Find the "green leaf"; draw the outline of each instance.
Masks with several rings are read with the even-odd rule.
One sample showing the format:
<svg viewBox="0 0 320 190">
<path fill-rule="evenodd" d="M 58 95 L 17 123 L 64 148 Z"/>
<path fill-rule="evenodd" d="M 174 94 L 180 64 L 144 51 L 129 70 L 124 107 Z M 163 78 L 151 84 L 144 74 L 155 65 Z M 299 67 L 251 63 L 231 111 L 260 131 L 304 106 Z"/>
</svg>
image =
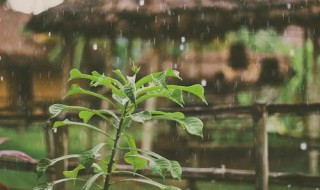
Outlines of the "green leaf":
<svg viewBox="0 0 320 190">
<path fill-rule="evenodd" d="M 94 168 L 94 173 L 105 172 L 107 172 L 108 164 L 110 161 L 110 156 L 111 155 L 107 156 L 103 159 L 105 160 L 103 160 L 98 163 L 99 169 L 98 168 Z M 114 163 L 112 167 L 112 172 L 116 170 L 117 166 L 118 165 Z"/>
<path fill-rule="evenodd" d="M 143 123 L 148 120 L 152 119 L 151 115 L 149 111 L 144 111 L 140 112 L 133 114 L 130 115 L 131 119 L 136 122 L 140 122 Z"/>
<path fill-rule="evenodd" d="M 187 133 L 194 135 L 199 136 L 203 138 L 203 122 L 199 119 L 195 117 L 192 117 L 184 118 L 184 115 L 180 112 L 171 113 L 156 111 L 151 111 L 152 117 L 154 119 L 172 120 L 177 122 L 189 132 Z"/>
<path fill-rule="evenodd" d="M 125 137 L 126 135 L 128 145 L 131 149 L 130 151 L 125 154 L 125 156 L 124 160 L 129 164 L 133 165 L 134 167 L 134 171 L 140 170 L 145 168 L 147 165 L 147 160 L 140 155 L 136 149 L 136 145 L 134 140 L 132 136 L 129 134 L 125 134 Z"/>
<path fill-rule="evenodd" d="M 84 152 L 80 155 L 79 160 L 80 164 L 84 166 L 86 170 L 89 170 L 94 162 L 96 157 L 95 156 L 92 152 L 93 151 L 87 151 L 85 152 Z"/>
<path fill-rule="evenodd" d="M 109 120 L 104 116 L 106 115 L 111 116 L 117 120 L 119 120 L 119 119 L 112 111 L 104 109 L 98 110 L 92 110 L 88 108 L 79 106 L 69 106 L 61 104 L 54 104 L 49 107 L 49 110 L 51 114 L 51 117 L 55 117 L 61 113 L 61 112 L 68 111 L 77 111 L 82 112 L 83 110 L 83 113 L 79 113 L 79 117 L 86 120 L 85 124 L 93 115 L 96 115 L 104 119 Z"/>
<path fill-rule="evenodd" d="M 140 67 L 135 66 L 134 62 L 132 62 L 132 71 L 135 75 L 139 73 L 140 71 Z"/>
<path fill-rule="evenodd" d="M 135 88 L 134 84 L 130 83 L 129 84 L 123 87 L 123 91 L 124 93 L 130 100 L 131 101 L 135 104 L 136 100 Z"/>
<path fill-rule="evenodd" d="M 170 96 L 172 100 L 182 107 L 183 107 L 184 103 L 182 92 L 182 91 L 178 89 L 174 89 L 171 93 Z"/>
<path fill-rule="evenodd" d="M 44 158 L 40 160 L 39 161 L 36 168 L 37 172 L 37 175 L 38 179 L 45 174 L 47 169 L 54 164 L 52 161 L 52 160 L 45 158 Z"/>
<path fill-rule="evenodd" d="M 118 76 L 119 76 L 121 80 L 122 80 L 124 84 L 127 84 L 128 82 L 124 75 L 122 73 L 119 69 L 115 70 L 112 72 L 114 73 Z"/>
<path fill-rule="evenodd" d="M 74 122 L 67 119 L 63 121 L 56 121 L 53 126 L 54 129 L 59 127 L 66 126 L 79 126 L 88 128 L 94 130 L 103 134 L 109 138 L 113 140 L 113 136 L 112 138 L 110 135 L 96 127 L 92 125 L 84 123 L 78 122 Z"/>
<path fill-rule="evenodd" d="M 54 104 L 49 107 L 49 111 L 51 115 L 52 118 L 55 117 L 61 113 L 67 106 L 62 104 Z"/>
<path fill-rule="evenodd" d="M 174 102 L 183 107 L 184 102 L 182 96 L 182 91 L 178 89 L 166 89 L 161 87 L 161 89 L 154 90 L 147 93 L 139 97 L 136 102 L 138 104 L 145 101 L 146 100 L 151 98 L 155 98 L 159 97 L 168 99 Z"/>
<path fill-rule="evenodd" d="M 184 127 L 188 132 L 190 134 L 202 137 L 203 139 L 203 125 L 202 121 L 198 118 L 194 117 L 189 117 L 187 118 L 183 118 L 176 120 L 176 121 Z"/>
<path fill-rule="evenodd" d="M 38 178 L 39 178 L 45 174 L 47 169 L 51 166 L 58 162 L 59 161 L 66 159 L 79 157 L 79 155 L 78 154 L 75 154 L 71 155 L 65 155 L 51 160 L 47 158 L 44 158 L 40 160 L 39 161 L 36 168 L 38 176 Z"/>
<path fill-rule="evenodd" d="M 83 152 L 80 156 L 79 158 L 80 164 L 84 166 L 87 170 L 91 167 L 97 157 L 98 158 L 100 156 L 99 151 L 105 144 L 106 143 L 101 143 L 95 146 L 95 147 L 88 151 Z"/>
<path fill-rule="evenodd" d="M 43 183 L 38 185 L 34 188 L 32 189 L 34 190 L 52 190 L 53 189 L 53 185 L 55 184 L 52 183 Z"/>
<path fill-rule="evenodd" d="M 133 166 L 134 167 L 134 171 L 145 169 L 148 163 L 148 161 L 136 151 L 131 151 L 126 153 L 124 158 L 125 162 Z"/>
<path fill-rule="evenodd" d="M 152 80 L 155 85 L 160 87 L 167 88 L 166 79 L 166 71 L 158 73 L 157 73 L 150 75 L 152 76 Z"/>
<path fill-rule="evenodd" d="M 154 111 L 150 111 L 150 112 L 153 117 L 156 116 L 164 116 L 169 118 L 170 119 L 175 118 L 175 119 L 179 118 L 177 119 L 181 118 L 185 118 L 185 115 L 181 112 L 168 112 L 158 111 L 152 110 Z"/>
<path fill-rule="evenodd" d="M 125 105 L 129 100 L 129 98 L 124 94 L 117 94 L 113 93 L 112 96 L 113 99 L 117 101 L 120 105 Z"/>
<path fill-rule="evenodd" d="M 96 174 L 91 177 L 85 184 L 81 189 L 82 190 L 90 190 L 90 189 L 94 184 L 97 179 L 102 175 L 105 173 L 102 172 L 97 174 Z"/>
<path fill-rule="evenodd" d="M 152 174 L 155 174 L 160 176 L 164 178 L 165 178 L 166 173 L 169 169 L 170 171 L 171 165 L 170 161 L 164 158 L 159 158 L 161 159 L 157 159 L 152 162 L 150 162 L 150 169 Z"/>
<path fill-rule="evenodd" d="M 106 145 L 106 143 L 100 143 L 98 144 L 90 150 L 94 153 L 92 154 L 95 154 L 97 158 L 100 154 L 99 153 L 99 152 L 102 147 Z"/>
<path fill-rule="evenodd" d="M 95 86 L 102 85 L 112 89 L 113 90 L 117 90 L 117 88 L 112 84 L 114 84 L 120 87 L 123 85 L 118 81 L 109 77 L 102 75 L 97 72 L 92 72 L 92 75 L 84 74 L 82 74 L 79 70 L 75 69 L 72 69 L 70 72 L 70 76 L 69 80 L 78 79 L 86 79 L 91 80 L 91 86 Z"/>
<path fill-rule="evenodd" d="M 82 165 L 78 165 L 77 167 L 70 171 L 64 171 L 63 173 L 66 178 L 77 178 L 78 176 L 78 172 L 83 169 L 84 169 L 86 168 Z"/>
<path fill-rule="evenodd" d="M 79 113 L 79 118 L 83 119 L 84 124 L 85 123 L 89 123 L 88 122 L 92 117 L 94 114 L 95 116 L 94 112 L 88 111 L 82 111 L 80 112 Z"/>
<path fill-rule="evenodd" d="M 69 80 L 71 80 L 79 78 L 85 78 L 83 77 L 84 75 L 77 69 L 73 69 L 70 71 L 70 75 Z M 90 77 L 86 78 L 89 79 L 89 78 Z"/>
<path fill-rule="evenodd" d="M 77 84 L 73 84 L 70 88 L 69 90 L 64 98 L 72 95 L 78 94 L 82 94 L 92 96 L 100 99 L 109 103 L 113 106 L 115 106 L 113 102 L 107 98 L 100 94 L 87 90 L 86 90 L 82 88 L 78 85 Z"/>
<path fill-rule="evenodd" d="M 173 85 L 169 85 L 169 88 L 176 89 L 180 89 L 180 90 L 188 92 L 196 96 L 202 100 L 203 102 L 207 104 L 204 94 L 204 89 L 201 85 L 197 84 L 196 85 L 188 86 L 183 86 Z"/>
<path fill-rule="evenodd" d="M 170 170 L 172 177 L 180 180 L 181 179 L 182 171 L 180 164 L 176 161 L 170 161 L 171 165 L 171 169 Z"/>
<path fill-rule="evenodd" d="M 154 75 L 158 75 L 158 74 L 163 72 L 160 72 L 156 73 L 150 74 L 142 78 L 136 83 L 136 87 L 137 89 L 150 82 L 152 82 L 153 78 L 152 76 Z M 170 70 L 170 69 L 165 71 L 165 75 L 166 77 L 169 76 L 181 79 L 179 76 L 179 72 L 175 70 Z"/>
</svg>

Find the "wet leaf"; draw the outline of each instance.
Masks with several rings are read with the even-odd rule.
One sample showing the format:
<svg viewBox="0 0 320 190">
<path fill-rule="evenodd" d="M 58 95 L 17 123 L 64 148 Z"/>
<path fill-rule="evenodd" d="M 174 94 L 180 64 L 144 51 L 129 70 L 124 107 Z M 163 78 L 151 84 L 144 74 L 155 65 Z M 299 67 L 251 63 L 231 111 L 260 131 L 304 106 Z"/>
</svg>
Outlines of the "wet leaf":
<svg viewBox="0 0 320 190">
<path fill-rule="evenodd" d="M 171 166 L 170 173 L 171 171 L 171 175 L 172 177 L 180 180 L 181 179 L 182 171 L 180 164 L 176 161 L 170 161 Z"/>
<path fill-rule="evenodd" d="M 84 166 L 86 170 L 90 170 L 89 169 L 92 165 L 94 162 L 96 157 L 95 156 L 92 151 L 85 151 L 87 152 L 83 152 L 80 156 L 79 158 L 80 164 Z"/>
<path fill-rule="evenodd" d="M 203 102 L 207 104 L 204 94 L 204 89 L 201 85 L 197 84 L 196 85 L 188 86 L 182 86 L 174 85 L 170 85 L 170 88 L 176 89 L 180 89 L 180 90 L 188 92 L 196 96 L 202 100 Z"/>
<path fill-rule="evenodd" d="M 95 146 L 95 147 L 88 151 L 83 152 L 80 156 L 79 159 L 80 164 L 84 166 L 88 171 L 89 167 L 90 169 L 92 165 L 96 159 L 97 158 L 100 156 L 99 151 L 105 144 L 106 143 L 101 143 Z"/>
<path fill-rule="evenodd" d="M 152 76 L 155 75 L 162 75 L 160 74 L 164 72 L 157 72 L 159 73 L 150 74 L 140 79 L 136 84 L 136 88 L 139 88 L 146 84 L 150 82 L 152 82 L 153 78 Z M 167 77 L 169 76 L 181 79 L 179 76 L 179 72 L 175 70 L 170 70 L 170 69 L 165 71 L 165 76 Z"/>
<path fill-rule="evenodd" d="M 43 183 L 38 185 L 32 190 L 52 190 L 53 188 L 53 183 Z"/>
<path fill-rule="evenodd" d="M 160 87 L 167 88 L 166 79 L 166 71 L 158 73 L 157 73 L 150 75 L 152 76 L 152 80 L 155 85 Z"/>
<path fill-rule="evenodd" d="M 96 174 L 91 177 L 85 184 L 81 189 L 82 190 L 89 190 L 94 184 L 97 179 L 102 175 L 103 175 L 103 172 Z"/>
<path fill-rule="evenodd" d="M 95 116 L 94 112 L 88 111 L 82 111 L 80 112 L 79 113 L 79 118 L 83 119 L 84 124 L 85 123 L 89 123 L 88 122 L 92 117 L 94 114 Z"/>
<path fill-rule="evenodd" d="M 123 87 L 123 91 L 124 93 L 130 100 L 132 102 L 135 104 L 136 100 L 135 88 L 134 84 L 130 83 L 129 84 Z"/>
<path fill-rule="evenodd" d="M 53 130 L 54 129 L 65 126 L 79 126 L 88 128 L 99 132 L 103 134 L 111 139 L 113 139 L 110 135 L 96 127 L 92 125 L 84 123 L 78 122 L 74 122 L 67 119 L 63 121 L 56 121 L 53 126 Z"/>
<path fill-rule="evenodd" d="M 38 163 L 36 168 L 37 172 L 37 174 L 38 178 L 39 178 L 45 174 L 47 169 L 49 169 L 47 168 L 51 166 L 55 163 L 51 160 L 46 158 L 41 159 Z"/>
<path fill-rule="evenodd" d="M 178 123 L 185 127 L 185 128 L 188 132 L 190 134 L 202 137 L 203 139 L 203 125 L 202 121 L 198 118 L 194 117 L 190 117 L 186 118 L 183 118 L 176 120 Z"/>
<path fill-rule="evenodd" d="M 152 119 L 150 112 L 146 111 L 141 111 L 143 112 L 140 112 L 133 114 L 130 115 L 131 119 L 136 122 L 140 122 L 143 123 L 148 120 Z"/>
<path fill-rule="evenodd" d="M 78 172 L 83 169 L 85 169 L 85 167 L 81 165 L 78 166 L 72 170 L 70 171 L 64 171 L 63 174 L 66 178 L 77 178 L 78 176 Z"/>
<path fill-rule="evenodd" d="M 135 142 L 133 138 L 130 134 L 125 134 L 125 137 L 126 135 L 128 145 L 131 149 L 130 151 L 125 154 L 125 156 L 124 160 L 129 164 L 133 165 L 134 167 L 134 171 L 140 170 L 145 168 L 147 165 L 147 160 L 140 155 L 137 150 Z"/>
<path fill-rule="evenodd" d="M 52 118 L 55 117 L 61 113 L 67 106 L 62 104 L 54 104 L 49 107 L 49 111 L 51 115 Z"/>
<path fill-rule="evenodd" d="M 126 78 L 119 69 L 115 70 L 112 72 L 115 73 L 123 82 L 123 84 L 127 84 L 128 82 Z"/>
<path fill-rule="evenodd" d="M 64 98 L 69 96 L 74 95 L 82 94 L 92 96 L 100 99 L 109 103 L 114 106 L 114 103 L 110 100 L 104 96 L 98 93 L 93 92 L 88 90 L 86 90 L 82 88 L 78 85 L 77 84 L 73 84 L 70 88 L 65 97 Z"/>
<path fill-rule="evenodd" d="M 169 160 L 162 158 L 158 159 L 157 159 L 152 162 L 150 162 L 150 169 L 152 174 L 155 174 L 160 176 L 164 178 L 165 178 L 166 172 L 171 169 L 171 164 Z"/>
<path fill-rule="evenodd" d="M 94 173 L 105 172 L 107 172 L 108 164 L 110 161 L 110 156 L 106 156 L 104 160 L 99 162 L 98 164 L 99 168 L 99 169 L 95 167 L 94 169 Z M 112 167 L 112 172 L 116 170 L 117 166 L 118 165 L 114 163 Z"/>
</svg>

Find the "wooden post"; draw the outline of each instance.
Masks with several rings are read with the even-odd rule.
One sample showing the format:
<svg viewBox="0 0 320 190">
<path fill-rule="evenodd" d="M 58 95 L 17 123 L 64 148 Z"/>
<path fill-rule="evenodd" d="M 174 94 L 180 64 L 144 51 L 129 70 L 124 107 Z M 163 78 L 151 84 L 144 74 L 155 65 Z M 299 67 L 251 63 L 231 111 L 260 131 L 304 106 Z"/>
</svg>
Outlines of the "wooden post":
<svg viewBox="0 0 320 190">
<path fill-rule="evenodd" d="M 268 190 L 269 171 L 268 154 L 268 139 L 266 127 L 267 112 L 265 103 L 255 103 L 252 115 L 253 117 L 254 124 L 253 129 L 254 141 L 255 163 L 255 190 Z"/>
</svg>

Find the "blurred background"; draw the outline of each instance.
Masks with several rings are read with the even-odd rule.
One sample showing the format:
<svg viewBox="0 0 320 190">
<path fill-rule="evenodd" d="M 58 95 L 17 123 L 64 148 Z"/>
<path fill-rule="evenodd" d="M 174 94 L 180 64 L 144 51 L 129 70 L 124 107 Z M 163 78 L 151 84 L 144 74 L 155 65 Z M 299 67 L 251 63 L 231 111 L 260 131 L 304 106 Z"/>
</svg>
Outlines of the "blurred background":
<svg viewBox="0 0 320 190">
<path fill-rule="evenodd" d="M 274 105 L 282 104 L 303 105 L 320 102 L 319 85 L 319 39 L 320 3 L 316 1 L 281 0 L 275 1 L 259 0 L 153 0 L 94 0 L 36 1 L 0 0 L 0 138 L 8 138 L 0 144 L 0 150 L 20 150 L 37 159 L 55 155 L 53 148 L 48 146 L 46 122 L 49 117 L 48 108 L 52 103 L 61 103 L 69 84 L 67 80 L 71 68 L 76 68 L 85 73 L 97 72 L 112 76 L 112 70 L 119 69 L 129 75 L 132 62 L 141 68 L 140 76 L 153 72 L 171 68 L 179 71 L 183 80 L 177 83 L 187 85 L 200 84 L 204 87 L 208 106 L 186 94 L 186 110 L 190 110 L 190 114 L 197 116 L 204 122 L 204 139 L 192 138 L 171 122 L 147 123 L 145 129 L 138 126 L 130 129 L 138 140 L 140 147 L 153 150 L 169 158 L 178 160 L 183 167 L 206 168 L 212 167 L 225 169 L 254 170 L 255 162 L 253 147 L 253 121 L 250 114 L 220 113 L 213 111 L 222 108 L 239 108 L 252 105 L 258 101 Z M 301 173 L 314 176 L 319 176 L 319 148 L 320 122 L 318 114 L 305 115 L 289 114 L 270 114 L 266 121 L 269 143 L 269 172 Z M 0 168 L 0 183 L 13 189 L 22 190 L 31 189 L 38 183 L 35 172 L 8 169 L 4 164 Z M 199 181 L 186 180 L 178 183 L 183 189 L 254 189 L 254 183 L 237 181 L 219 180 L 213 178 Z M 86 130 L 70 128 L 68 132 L 69 142 L 63 150 L 72 153 L 87 150 L 98 142 L 95 134 Z M 152 99 L 143 106 L 148 109 L 180 109 L 175 105 L 161 99 Z M 85 105 L 92 108 L 107 107 L 104 103 L 88 97 L 77 97 L 69 102 L 79 105 Z M 269 189 L 312 189 L 298 184 L 271 184 Z M 102 93 L 110 93 L 104 89 L 96 89 Z M 320 188 L 311 185 L 313 190 Z"/>
</svg>

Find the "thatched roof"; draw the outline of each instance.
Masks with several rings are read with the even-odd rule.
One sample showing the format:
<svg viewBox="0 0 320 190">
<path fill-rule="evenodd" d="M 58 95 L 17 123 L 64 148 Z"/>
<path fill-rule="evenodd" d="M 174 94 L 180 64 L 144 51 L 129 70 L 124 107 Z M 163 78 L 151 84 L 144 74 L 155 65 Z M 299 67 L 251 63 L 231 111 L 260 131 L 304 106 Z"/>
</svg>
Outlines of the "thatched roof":
<svg viewBox="0 0 320 190">
<path fill-rule="evenodd" d="M 0 50 L 1 62 L 8 61 L 11 63 L 24 63 L 31 60 L 38 60 L 44 57 L 45 49 L 33 43 L 31 36 L 22 35 L 22 31 L 24 26 L 30 18 L 32 16 L 21 13 L 15 12 L 10 10 L 6 10 L 3 6 L 0 6 L 0 29 L 1 27 L 0 34 Z"/>
<path fill-rule="evenodd" d="M 320 2 L 316 0 L 208 0 L 101 0 L 66 0 L 64 3 L 32 18 L 28 25 L 29 28 L 39 32 L 46 31 L 68 33 L 83 33 L 92 36 L 98 35 L 109 36 L 115 35 L 134 36 L 147 38 L 162 37 L 179 38 L 184 35 L 189 38 L 206 39 L 222 35 L 227 31 L 234 30 L 244 25 L 254 29 L 261 28 L 274 27 L 280 30 L 288 25 L 295 24 L 305 27 L 311 27 L 315 28 L 320 26 Z"/>
</svg>

